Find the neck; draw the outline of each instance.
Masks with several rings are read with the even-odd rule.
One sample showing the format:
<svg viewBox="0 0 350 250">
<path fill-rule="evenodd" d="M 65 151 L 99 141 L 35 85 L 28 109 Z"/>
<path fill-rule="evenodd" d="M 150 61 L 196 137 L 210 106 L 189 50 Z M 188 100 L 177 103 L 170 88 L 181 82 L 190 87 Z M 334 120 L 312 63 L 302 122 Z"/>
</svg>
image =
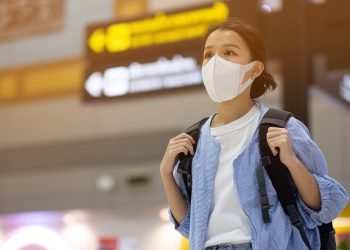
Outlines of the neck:
<svg viewBox="0 0 350 250">
<path fill-rule="evenodd" d="M 254 104 L 253 100 L 249 97 L 248 99 L 245 95 L 240 95 L 233 99 L 222 103 L 219 103 L 217 107 L 217 113 L 213 119 L 212 123 L 212 127 L 215 127 L 224 125 L 234 121 L 240 118 L 249 112 L 254 105 Z"/>
</svg>

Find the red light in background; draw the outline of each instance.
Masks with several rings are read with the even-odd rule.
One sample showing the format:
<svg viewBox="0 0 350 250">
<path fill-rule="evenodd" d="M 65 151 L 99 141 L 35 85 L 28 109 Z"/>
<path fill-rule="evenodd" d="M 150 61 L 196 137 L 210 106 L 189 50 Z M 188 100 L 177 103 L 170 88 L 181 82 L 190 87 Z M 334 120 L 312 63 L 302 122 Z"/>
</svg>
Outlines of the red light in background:
<svg viewBox="0 0 350 250">
<path fill-rule="evenodd" d="M 99 249 L 104 250 L 118 250 L 118 241 L 116 237 L 101 237 L 99 241 Z"/>
</svg>

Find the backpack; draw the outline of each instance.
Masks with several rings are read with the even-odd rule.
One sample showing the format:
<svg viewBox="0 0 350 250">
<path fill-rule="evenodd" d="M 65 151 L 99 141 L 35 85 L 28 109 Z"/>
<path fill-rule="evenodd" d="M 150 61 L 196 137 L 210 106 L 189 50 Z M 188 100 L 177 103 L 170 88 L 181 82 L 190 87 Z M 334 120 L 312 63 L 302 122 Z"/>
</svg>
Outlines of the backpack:
<svg viewBox="0 0 350 250">
<path fill-rule="evenodd" d="M 279 155 L 273 156 L 266 139 L 266 135 L 268 128 L 272 126 L 284 128 L 292 114 L 288 112 L 276 109 L 269 109 L 262 119 L 259 125 L 259 146 L 261 158 L 261 164 L 257 167 L 256 174 L 258 183 L 262 217 L 264 223 L 270 223 L 269 209 L 270 207 L 266 190 L 265 185 L 264 168 L 270 179 L 285 213 L 290 218 L 292 225 L 297 228 L 306 246 L 310 249 L 312 248 L 304 230 L 302 221 L 297 208 L 295 198 L 297 191 L 289 171 L 279 159 Z M 177 173 L 181 174 L 185 185 L 189 201 L 191 201 L 192 181 L 192 173 L 191 169 L 193 156 L 189 154 L 187 155 L 181 154 L 179 157 L 179 163 Z M 336 250 L 335 231 L 332 222 L 318 226 L 321 246 L 320 250 Z M 195 152 L 200 135 L 201 126 L 206 122 L 208 118 L 204 118 L 191 126 L 184 131 L 188 134 L 197 142 L 193 145 Z"/>
</svg>

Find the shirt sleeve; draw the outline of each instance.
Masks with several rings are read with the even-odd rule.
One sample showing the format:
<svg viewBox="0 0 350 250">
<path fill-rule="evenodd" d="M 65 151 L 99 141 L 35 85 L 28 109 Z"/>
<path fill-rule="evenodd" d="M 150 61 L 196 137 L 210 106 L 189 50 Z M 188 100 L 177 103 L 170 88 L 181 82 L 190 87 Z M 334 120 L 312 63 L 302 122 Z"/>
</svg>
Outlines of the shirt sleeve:
<svg viewBox="0 0 350 250">
<path fill-rule="evenodd" d="M 169 208 L 169 217 L 170 221 L 174 224 L 176 230 L 180 233 L 185 237 L 187 238 L 189 237 L 190 219 L 190 207 L 188 195 L 185 186 L 181 174 L 177 174 L 178 162 L 174 168 L 174 170 L 173 175 L 176 182 L 184 196 L 185 197 L 188 204 L 188 210 L 183 221 L 178 223 L 172 214 L 171 210 Z"/>
<path fill-rule="evenodd" d="M 298 158 L 313 175 L 314 176 L 320 191 L 321 199 L 321 206 L 320 210 L 316 211 L 310 208 L 303 202 L 302 198 L 298 194 L 296 199 L 299 212 L 307 228 L 313 228 L 324 223 L 328 223 L 338 216 L 339 213 L 343 210 L 347 203 L 349 198 L 346 191 L 339 182 L 327 175 L 327 164 L 323 154 L 315 142 L 310 137 L 309 132 L 305 125 L 295 118 L 291 118 L 287 126 L 288 131 L 291 138 L 292 147 Z"/>
</svg>

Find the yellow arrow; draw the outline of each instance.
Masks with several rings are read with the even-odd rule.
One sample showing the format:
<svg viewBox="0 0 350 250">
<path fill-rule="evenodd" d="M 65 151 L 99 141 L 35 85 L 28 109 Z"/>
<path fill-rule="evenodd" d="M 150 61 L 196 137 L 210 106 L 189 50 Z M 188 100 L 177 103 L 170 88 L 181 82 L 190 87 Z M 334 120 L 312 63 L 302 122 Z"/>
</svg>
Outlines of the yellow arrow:
<svg viewBox="0 0 350 250">
<path fill-rule="evenodd" d="M 105 47 L 105 37 L 106 37 L 105 33 L 103 29 L 98 29 L 94 31 L 88 39 L 88 45 L 91 50 L 96 53 L 101 53 L 104 51 Z"/>
</svg>

